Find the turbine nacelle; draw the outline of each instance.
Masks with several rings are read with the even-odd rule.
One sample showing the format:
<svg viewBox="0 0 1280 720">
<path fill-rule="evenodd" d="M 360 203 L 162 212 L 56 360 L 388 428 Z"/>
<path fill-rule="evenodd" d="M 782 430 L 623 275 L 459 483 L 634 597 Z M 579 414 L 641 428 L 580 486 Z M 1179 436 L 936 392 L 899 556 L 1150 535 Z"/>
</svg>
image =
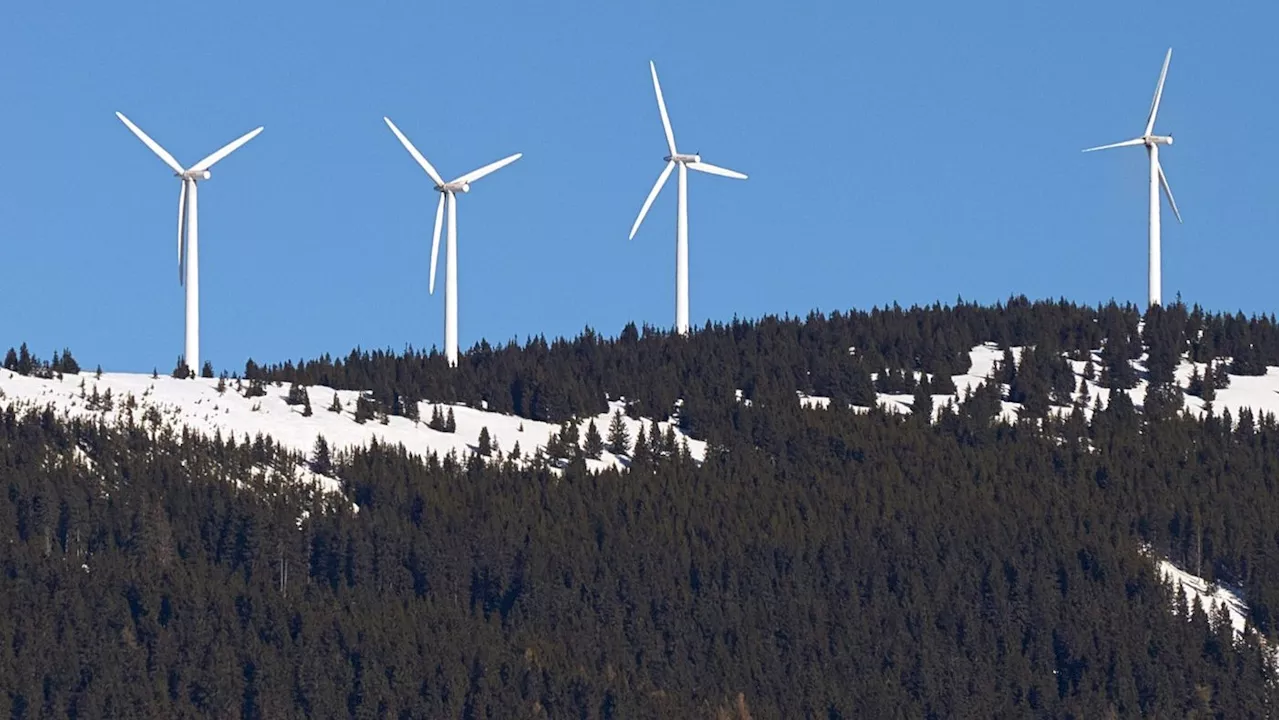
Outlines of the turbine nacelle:
<svg viewBox="0 0 1280 720">
<path fill-rule="evenodd" d="M 1146 145 L 1173 145 L 1173 137 L 1171 136 L 1147 136 L 1143 138 Z"/>
<path fill-rule="evenodd" d="M 470 184 L 466 182 L 458 182 L 456 181 L 436 186 L 436 189 L 441 192 L 465 193 L 469 193 L 470 189 Z"/>
<path fill-rule="evenodd" d="M 698 163 L 702 161 L 699 154 L 677 154 L 679 153 L 665 156 L 664 160 L 669 162 L 690 163 Z"/>
<path fill-rule="evenodd" d="M 186 171 L 182 173 L 175 173 L 175 176 L 179 177 L 185 180 L 190 180 L 194 181 L 207 180 L 211 178 L 211 173 L 207 169 L 202 171 Z"/>
</svg>

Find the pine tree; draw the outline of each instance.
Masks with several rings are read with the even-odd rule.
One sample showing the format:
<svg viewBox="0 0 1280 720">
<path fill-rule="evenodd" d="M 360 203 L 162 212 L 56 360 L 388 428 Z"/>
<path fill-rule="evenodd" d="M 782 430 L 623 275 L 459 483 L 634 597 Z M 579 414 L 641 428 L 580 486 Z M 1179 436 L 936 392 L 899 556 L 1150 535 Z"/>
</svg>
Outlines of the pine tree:
<svg viewBox="0 0 1280 720">
<path fill-rule="evenodd" d="M 343 407 L 338 394 L 335 390 L 332 403 L 328 408 L 330 412 L 339 413 L 343 412 Z"/>
<path fill-rule="evenodd" d="M 18 354 L 16 371 L 21 375 L 29 376 L 34 368 L 35 364 L 35 360 L 29 351 L 26 343 L 22 343 L 19 350 Z"/>
<path fill-rule="evenodd" d="M 201 378 L 214 378 L 214 369 L 210 361 L 206 360 L 202 366 L 201 373 Z"/>
<path fill-rule="evenodd" d="M 374 419 L 376 410 L 375 401 L 363 394 L 357 397 L 354 419 L 356 423 L 363 424 L 369 420 Z"/>
<path fill-rule="evenodd" d="M 443 415 L 438 405 L 433 405 L 432 414 L 428 426 L 431 429 L 441 432 L 445 432 L 445 423 Z"/>
<path fill-rule="evenodd" d="M 477 447 L 477 454 L 483 457 L 489 457 L 492 453 L 492 446 L 489 432 L 486 426 L 481 429 L 478 440 Z"/>
<path fill-rule="evenodd" d="M 604 449 L 604 444 L 595 424 L 594 420 L 590 420 L 588 424 L 584 440 L 584 452 L 587 457 L 594 459 L 599 459 Z"/>
<path fill-rule="evenodd" d="M 650 461 L 651 458 L 649 444 L 646 438 L 643 422 L 638 428 L 634 446 L 632 453 L 632 467 L 642 466 Z"/>
<path fill-rule="evenodd" d="M 311 463 L 311 469 L 318 474 L 323 475 L 330 475 L 332 472 L 332 463 L 329 446 L 323 435 L 318 435 L 314 445 Z"/>
<path fill-rule="evenodd" d="M 183 356 L 179 355 L 174 369 L 171 374 L 172 377 L 179 379 L 187 379 L 191 376 L 191 372 L 187 365 Z"/>
<path fill-rule="evenodd" d="M 158 379 L 158 369 L 153 366 L 153 372 L 152 379 Z M 99 378 L 101 377 L 101 368 L 99 364 L 96 371 L 96 377 Z"/>
<path fill-rule="evenodd" d="M 912 415 L 926 423 L 930 422 L 932 418 L 933 408 L 933 401 L 932 397 L 929 393 L 925 383 L 922 383 L 916 387 L 914 394 L 912 408 Z"/>
<path fill-rule="evenodd" d="M 73 357 L 71 352 L 68 348 L 64 348 L 62 355 L 62 359 L 60 371 L 69 374 L 77 374 L 81 371 L 78 363 Z"/>
<path fill-rule="evenodd" d="M 286 403 L 291 406 L 300 405 L 304 404 L 307 400 L 308 395 L 305 389 L 295 381 L 290 386 L 286 399 Z"/>
<path fill-rule="evenodd" d="M 17 372 L 18 357 L 14 348 L 10 347 L 6 354 L 3 365 L 6 370 Z"/>
<path fill-rule="evenodd" d="M 560 430 L 560 439 L 564 446 L 573 453 L 578 452 L 580 438 L 577 423 L 571 418 L 563 423 Z"/>
<path fill-rule="evenodd" d="M 313 414 L 312 408 L 309 399 L 309 394 L 304 391 L 303 396 L 303 406 L 302 417 L 311 417 Z"/>
<path fill-rule="evenodd" d="M 630 440 L 629 435 L 621 410 L 615 410 L 611 420 L 608 432 L 608 451 L 616 455 L 626 455 L 630 450 Z"/>
<path fill-rule="evenodd" d="M 403 408 L 403 416 L 417 424 L 420 420 L 420 412 L 417 400 L 402 400 Z"/>
<path fill-rule="evenodd" d="M 449 407 L 444 423 L 444 431 L 450 433 L 456 433 L 457 427 L 453 408 Z"/>
<path fill-rule="evenodd" d="M 225 374 L 220 377 L 216 386 L 216 391 L 221 395 L 225 394 L 227 387 Z"/>
</svg>

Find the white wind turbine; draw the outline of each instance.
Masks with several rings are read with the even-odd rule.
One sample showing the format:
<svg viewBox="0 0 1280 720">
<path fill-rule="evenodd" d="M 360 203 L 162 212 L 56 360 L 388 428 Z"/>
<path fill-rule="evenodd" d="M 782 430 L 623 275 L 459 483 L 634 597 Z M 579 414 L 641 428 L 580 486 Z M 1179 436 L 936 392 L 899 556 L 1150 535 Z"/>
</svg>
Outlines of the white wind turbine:
<svg viewBox="0 0 1280 720">
<path fill-rule="evenodd" d="M 651 60 L 650 65 L 654 88 L 668 147 L 669 153 L 664 159 L 667 163 L 648 196 L 630 232 L 629 239 L 633 238 L 653 202 L 675 167 L 679 166 L 678 183 L 677 235 L 676 307 L 676 331 L 681 334 L 687 334 L 689 326 L 687 190 L 687 169 L 737 179 L 747 179 L 745 174 L 703 162 L 698 154 L 678 154 L 671 125 L 667 113 L 655 66 Z"/>
<path fill-rule="evenodd" d="M 208 169 L 264 130 L 261 125 L 184 170 L 175 158 L 120 112 L 116 112 L 117 117 L 179 177 L 182 183 L 178 209 L 178 270 L 180 284 L 185 285 L 185 328 L 184 361 L 193 377 L 199 370 L 199 308 L 197 183 L 212 177 Z"/>
<path fill-rule="evenodd" d="M 1160 189 L 1162 189 L 1179 223 L 1181 218 L 1158 157 L 1158 145 L 1172 145 L 1174 137 L 1154 135 L 1153 131 L 1172 52 L 1171 47 L 1167 52 L 1150 109 L 1143 135 L 1130 140 L 1086 149 L 1085 152 L 1130 146 L 1145 145 L 1149 160 L 1149 250 L 1148 285 L 1149 305 L 1161 305 Z"/>
<path fill-rule="evenodd" d="M 523 153 L 517 153 L 467 173 L 450 182 L 445 182 L 434 168 L 390 119 L 384 116 L 384 121 L 399 140 L 435 183 L 434 189 L 440 193 L 436 214 L 432 245 L 429 290 L 433 295 L 441 226 L 446 206 L 448 210 L 448 228 L 446 252 L 445 313 L 445 352 L 448 363 L 451 367 L 457 365 L 458 343 L 457 320 L 457 251 L 456 192 L 469 193 L 471 183 L 521 158 Z"/>
</svg>

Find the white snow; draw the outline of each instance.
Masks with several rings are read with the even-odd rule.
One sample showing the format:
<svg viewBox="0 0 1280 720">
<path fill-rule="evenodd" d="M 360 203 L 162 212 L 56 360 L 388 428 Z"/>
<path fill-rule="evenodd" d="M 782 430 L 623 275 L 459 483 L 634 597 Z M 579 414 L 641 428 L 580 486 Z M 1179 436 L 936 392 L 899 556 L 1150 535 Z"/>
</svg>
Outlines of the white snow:
<svg viewBox="0 0 1280 720">
<path fill-rule="evenodd" d="M 1237 634 L 1243 634 L 1248 608 L 1241 594 L 1223 586 L 1217 586 L 1210 592 L 1209 583 L 1202 578 L 1180 569 L 1167 560 L 1160 560 L 1158 566 L 1161 577 L 1173 583 L 1175 589 L 1181 585 L 1189 609 L 1196 598 L 1199 598 L 1203 608 L 1211 619 L 1220 606 L 1226 606 L 1233 629 Z"/>
<path fill-rule="evenodd" d="M 1213 404 L 1215 413 L 1221 414 L 1226 409 L 1237 419 L 1242 408 L 1249 408 L 1257 419 L 1264 413 L 1280 415 L 1280 367 L 1270 366 L 1264 376 L 1246 376 L 1230 375 L 1230 387 L 1217 391 Z M 971 367 L 965 374 L 951 376 L 957 391 L 954 395 L 932 394 L 935 419 L 940 409 L 949 403 L 957 405 L 964 396 L 992 377 L 997 363 L 1002 359 L 1004 351 L 993 343 L 985 343 L 970 349 Z M 1104 404 L 1109 403 L 1110 390 L 1097 384 L 1102 364 L 1097 351 L 1092 353 L 1096 379 L 1086 382 L 1089 395 L 1084 410 L 1087 417 L 1091 413 L 1095 399 L 1101 398 Z M 914 395 L 877 393 L 877 404 L 886 411 L 904 414 L 910 414 Z M 1131 363 L 1141 378 L 1136 387 L 1127 391 L 1136 407 L 1143 406 L 1147 389 L 1145 356 Z M 1197 369 L 1203 376 L 1207 365 L 1184 360 L 1175 371 L 1176 380 L 1185 389 L 1193 371 Z M 831 398 L 797 393 L 801 406 L 812 409 L 827 408 Z M 1203 416 L 1205 404 L 1203 399 L 1184 393 L 1184 410 L 1198 417 Z M 1067 360 L 1075 375 L 1072 399 L 1080 398 L 1079 388 L 1086 362 Z M 1001 418 L 1010 422 L 1015 421 L 1021 409 L 1020 404 L 1001 400 Z M 1050 413 L 1070 414 L 1070 406 L 1051 406 Z M 1022 347 L 1011 347 L 1016 364 L 1020 359 Z M 1005 385 L 1002 393 L 1007 394 L 1009 388 Z M 916 372 L 917 380 L 923 374 Z"/>
<path fill-rule="evenodd" d="M 58 413 L 71 417 L 98 417 L 109 422 L 126 415 L 126 399 L 131 393 L 138 406 L 132 411 L 136 422 L 144 423 L 148 408 L 157 410 L 165 423 L 208 435 L 233 433 L 239 438 L 261 434 L 287 448 L 307 455 L 313 450 L 317 436 L 323 435 L 333 450 L 366 446 L 372 441 L 403 445 L 410 452 L 418 454 L 454 452 L 464 457 L 477 449 L 481 428 L 488 428 L 492 444 L 506 457 L 518 441 L 523 457 L 531 457 L 536 448 L 543 447 L 560 426 L 466 406 L 419 402 L 419 413 L 424 420 L 418 423 L 393 415 L 385 425 L 374 419 L 358 425 L 353 419 L 358 392 L 318 386 L 306 387 L 314 415 L 305 418 L 300 407 L 286 404 L 287 386 L 266 385 L 266 396 L 247 398 L 237 391 L 235 381 L 228 381 L 225 393 L 218 394 L 216 379 L 196 378 L 183 380 L 142 374 L 116 373 L 65 375 L 62 380 L 33 378 L 0 369 L 0 405 L 40 408 L 52 405 Z M 588 423 L 593 419 L 602 438 L 606 438 L 613 411 L 623 410 L 623 420 L 633 441 L 642 421 L 625 417 L 625 401 L 609 402 L 609 412 L 578 421 L 580 440 L 585 437 Z M 671 427 L 679 441 L 687 442 L 691 456 L 698 461 L 704 457 L 706 442 L 685 436 L 672 417 L 657 423 L 664 434 Z M 439 432 L 428 428 L 426 421 L 438 405 L 443 414 L 452 408 L 456 423 L 456 433 Z M 623 466 L 626 459 L 605 451 L 600 460 L 588 460 L 589 469 Z M 89 406 L 95 388 L 100 397 L 110 390 L 113 404 L 111 412 Z M 328 410 L 336 392 L 343 409 L 340 414 Z M 652 420 L 642 420 L 648 435 Z M 85 398 L 80 397 L 83 380 Z"/>
</svg>

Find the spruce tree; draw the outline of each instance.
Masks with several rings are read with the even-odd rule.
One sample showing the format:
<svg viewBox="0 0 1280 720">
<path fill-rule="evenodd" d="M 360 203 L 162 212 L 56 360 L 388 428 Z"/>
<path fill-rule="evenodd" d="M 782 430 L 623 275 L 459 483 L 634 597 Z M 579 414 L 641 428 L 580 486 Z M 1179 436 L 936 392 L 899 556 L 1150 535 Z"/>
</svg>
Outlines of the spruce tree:
<svg viewBox="0 0 1280 720">
<path fill-rule="evenodd" d="M 440 432 L 445 432 L 445 424 L 444 417 L 438 405 L 433 405 L 431 417 L 428 426 L 431 429 Z"/>
<path fill-rule="evenodd" d="M 307 417 L 311 417 L 313 413 L 308 393 L 304 392 L 303 395 L 303 405 L 302 416 Z"/>
<path fill-rule="evenodd" d="M 214 369 L 210 361 L 206 360 L 202 366 L 201 373 L 201 377 L 206 378 L 214 378 Z"/>
<path fill-rule="evenodd" d="M 912 412 L 913 418 L 919 418 L 923 423 L 928 423 L 932 420 L 933 405 L 933 401 L 932 397 L 929 393 L 925 383 L 921 383 L 915 389 L 912 406 Z"/>
<path fill-rule="evenodd" d="M 332 464 L 329 446 L 323 435 L 318 435 L 314 445 L 311 464 L 311 469 L 316 473 L 322 475 L 329 475 L 332 471 Z"/>
<path fill-rule="evenodd" d="M 62 354 L 62 366 L 59 371 L 69 374 L 78 374 L 80 371 L 80 367 L 69 349 L 65 348 Z"/>
<path fill-rule="evenodd" d="M 630 450 L 630 440 L 629 435 L 621 410 L 615 410 L 609 426 L 607 443 L 609 452 L 618 455 L 626 455 Z"/>
<path fill-rule="evenodd" d="M 172 377 L 179 379 L 188 379 L 191 375 L 191 371 L 187 366 L 183 356 L 179 355 L 174 369 L 171 374 Z"/>
<path fill-rule="evenodd" d="M 590 420 L 588 424 L 584 440 L 584 452 L 587 457 L 594 459 L 599 459 L 604 449 L 604 444 L 595 424 L 594 420 Z"/>
<path fill-rule="evenodd" d="M 484 457 L 489 457 L 492 453 L 492 446 L 489 432 L 487 426 L 481 428 L 477 444 L 477 454 Z"/>
<path fill-rule="evenodd" d="M 10 347 L 6 354 L 3 365 L 6 370 L 16 372 L 17 370 L 18 359 L 17 354 L 14 348 Z"/>
<path fill-rule="evenodd" d="M 216 391 L 221 395 L 225 393 L 227 388 L 226 379 L 225 374 L 221 377 L 220 377 L 216 386 Z"/>
<path fill-rule="evenodd" d="M 332 402 L 328 409 L 331 412 L 337 413 L 341 413 L 343 409 L 338 393 L 335 391 Z"/>
<path fill-rule="evenodd" d="M 444 423 L 444 431 L 450 433 L 456 433 L 457 427 L 453 408 L 449 407 Z"/>
</svg>

